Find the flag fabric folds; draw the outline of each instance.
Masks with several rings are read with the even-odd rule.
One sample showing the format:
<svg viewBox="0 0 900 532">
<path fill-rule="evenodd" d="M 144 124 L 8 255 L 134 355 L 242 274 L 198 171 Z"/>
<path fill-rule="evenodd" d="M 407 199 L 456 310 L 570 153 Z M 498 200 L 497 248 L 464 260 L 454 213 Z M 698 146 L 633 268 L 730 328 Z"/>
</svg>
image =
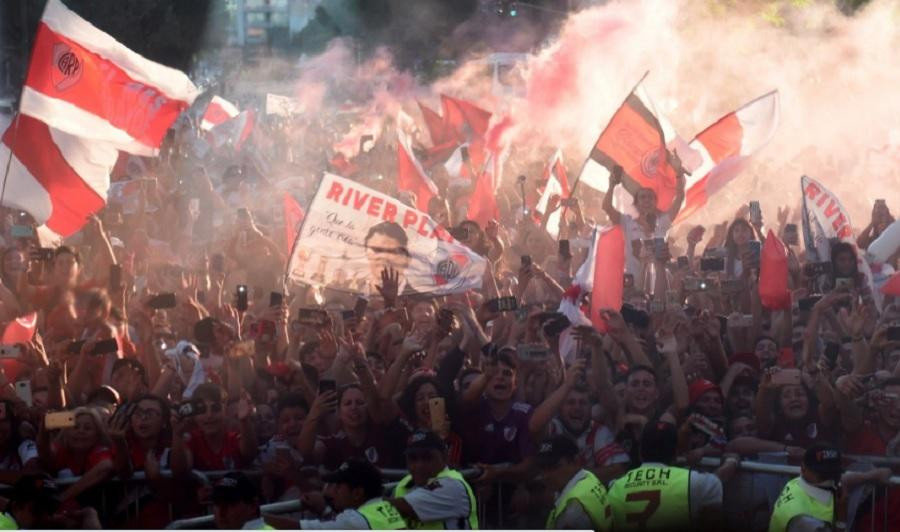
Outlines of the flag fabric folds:
<svg viewBox="0 0 900 532">
<path fill-rule="evenodd" d="M 557 149 L 544 171 L 544 176 L 546 183 L 543 191 L 536 205 L 535 210 L 542 215 L 545 215 L 549 202 L 553 196 L 557 196 L 560 200 L 568 198 L 570 194 L 569 184 L 565 167 L 563 163 L 561 151 Z M 558 208 L 548 216 L 551 216 L 546 226 L 548 233 L 554 238 L 558 238 L 563 212 L 563 208 Z"/>
<path fill-rule="evenodd" d="M 760 270 L 758 286 L 758 290 L 762 306 L 770 310 L 782 310 L 789 309 L 791 305 L 791 295 L 788 282 L 789 276 L 788 258 L 786 246 L 775 236 L 774 232 L 770 230 L 762 247 L 760 258 Z"/>
<path fill-rule="evenodd" d="M 240 112 L 238 108 L 230 102 L 216 95 L 210 101 L 201 119 L 200 128 L 204 131 L 209 131 L 216 126 L 236 117 Z"/>
<path fill-rule="evenodd" d="M 88 139 L 111 143 L 121 150 L 140 155 L 155 155 L 168 129 L 182 111 L 192 103 L 199 91 L 184 73 L 149 60 L 132 51 L 67 8 L 58 0 L 49 0 L 37 29 L 20 105 L 21 113 L 35 117 L 54 129 Z"/>
<path fill-rule="evenodd" d="M 397 182 L 398 190 L 415 193 L 417 206 L 420 211 L 427 212 L 430 199 L 438 194 L 438 188 L 425 172 L 412 150 L 409 137 L 402 131 L 398 129 L 397 164 Z"/>
</svg>

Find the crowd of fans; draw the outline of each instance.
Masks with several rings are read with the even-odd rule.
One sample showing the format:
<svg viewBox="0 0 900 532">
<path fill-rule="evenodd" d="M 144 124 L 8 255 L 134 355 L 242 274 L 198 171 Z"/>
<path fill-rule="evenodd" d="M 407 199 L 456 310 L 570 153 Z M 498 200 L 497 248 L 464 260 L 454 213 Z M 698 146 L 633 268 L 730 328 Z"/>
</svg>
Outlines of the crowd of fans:
<svg viewBox="0 0 900 532">
<path fill-rule="evenodd" d="M 123 171 L 130 195 L 110 202 L 80 233 L 56 248 L 40 247 L 26 213 L 4 210 L 0 295 L 0 321 L 28 329 L 17 317 L 37 313 L 33 339 L 0 347 L 0 483 L 17 486 L 5 511 L 22 526 L 161 528 L 173 519 L 207 514 L 213 506 L 218 527 L 263 526 L 258 504 L 300 499 L 304 510 L 283 526 L 353 528 L 399 528 L 398 523 L 443 520 L 448 527 L 544 526 L 550 512 L 561 526 L 569 514 L 554 508 L 554 497 L 582 467 L 607 486 L 646 462 L 695 464 L 714 456 L 723 467 L 691 480 L 691 515 L 741 529 L 766 529 L 771 509 L 764 509 L 762 523 L 745 508 L 720 509 L 738 461 L 778 452 L 798 466 L 810 446 L 828 443 L 851 455 L 897 456 L 900 436 L 900 302 L 887 297 L 879 313 L 851 245 L 835 243 L 827 272 L 807 262 L 789 211 L 780 205 L 774 224 L 751 218 L 741 205 L 732 219 L 692 227 L 683 241 L 669 231 L 678 208 L 659 213 L 651 189 L 635 194 L 636 215 L 618 212 L 611 201 L 552 200 L 549 210 L 566 209 L 558 245 L 511 184 L 500 191 L 500 217 L 483 228 L 464 216 L 471 187 L 450 185 L 441 165 L 433 167 L 440 193 L 428 210 L 465 244 L 488 260 L 483 289 L 446 297 L 399 293 L 396 276 L 385 270 L 370 294 L 282 284 L 289 251 L 277 202 L 285 189 L 305 206 L 323 170 L 338 171 L 328 149 L 336 133 L 320 121 L 260 122 L 251 149 L 200 159 L 191 149 L 199 131 L 190 123 L 180 123 L 163 158 Z M 625 306 L 604 312 L 609 331 L 573 326 L 556 310 L 585 256 L 596 224 L 621 224 L 627 237 Z M 793 306 L 790 312 L 764 311 L 756 289 L 759 257 L 752 249 L 771 228 L 788 243 Z M 388 123 L 380 139 L 340 165 L 346 176 L 409 202 L 415 199 L 396 190 L 391 127 Z M 888 506 L 887 530 L 900 530 L 900 494 L 893 489 L 864 498 L 856 523 L 863 531 Z M 886 203 L 878 202 L 859 240 L 863 248 L 894 220 Z M 380 502 L 383 469 L 408 469 L 411 474 Z M 494 313 L 489 301 L 512 295 L 518 309 Z M 328 311 L 324 325 L 302 319 L 308 308 Z M 140 476 L 117 491 L 105 490 L 113 480 Z M 440 472 L 475 469 L 466 482 Z M 488 508 L 480 524 L 474 514 L 476 501 Z M 415 495 L 422 487 L 436 490 L 430 499 Z M 664 238 L 665 250 L 646 244 Z"/>
</svg>

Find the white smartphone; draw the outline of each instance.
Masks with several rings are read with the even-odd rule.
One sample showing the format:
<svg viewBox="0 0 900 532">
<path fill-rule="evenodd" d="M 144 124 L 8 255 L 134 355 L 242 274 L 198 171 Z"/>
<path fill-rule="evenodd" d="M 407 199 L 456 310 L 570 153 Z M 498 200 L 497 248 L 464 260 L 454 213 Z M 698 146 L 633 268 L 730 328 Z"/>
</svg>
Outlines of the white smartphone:
<svg viewBox="0 0 900 532">
<path fill-rule="evenodd" d="M 33 406 L 33 400 L 31 386 L 31 382 L 24 380 L 22 381 L 17 381 L 14 386 L 17 397 L 21 400 L 30 408 Z"/>
</svg>

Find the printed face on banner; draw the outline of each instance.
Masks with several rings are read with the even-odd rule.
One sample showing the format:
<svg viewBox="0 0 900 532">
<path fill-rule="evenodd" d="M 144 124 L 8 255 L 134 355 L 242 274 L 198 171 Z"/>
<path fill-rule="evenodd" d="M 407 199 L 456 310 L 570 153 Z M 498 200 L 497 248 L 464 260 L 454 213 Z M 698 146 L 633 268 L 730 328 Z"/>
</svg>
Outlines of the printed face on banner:
<svg viewBox="0 0 900 532">
<path fill-rule="evenodd" d="M 401 292 L 444 294 L 460 292 L 481 286 L 485 260 L 455 240 L 446 230 L 427 215 L 391 197 L 347 179 L 326 173 L 315 197 L 310 205 L 294 250 L 289 268 L 289 276 L 294 281 L 346 291 L 372 294 L 381 281 L 381 272 L 386 268 L 395 270 L 399 274 Z"/>
</svg>

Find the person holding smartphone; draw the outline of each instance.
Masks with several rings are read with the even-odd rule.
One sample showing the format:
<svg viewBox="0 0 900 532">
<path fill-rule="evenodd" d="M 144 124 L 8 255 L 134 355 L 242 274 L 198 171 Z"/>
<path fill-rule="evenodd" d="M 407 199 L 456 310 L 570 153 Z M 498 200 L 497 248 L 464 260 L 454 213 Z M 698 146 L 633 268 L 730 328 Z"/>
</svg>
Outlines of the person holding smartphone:
<svg viewBox="0 0 900 532">
<path fill-rule="evenodd" d="M 634 275 L 636 279 L 643 279 L 643 268 L 640 257 L 636 255 L 632 243 L 636 240 L 652 240 L 656 238 L 666 238 L 674 220 L 682 206 L 685 195 L 685 172 L 676 152 L 666 152 L 671 166 L 676 170 L 676 191 L 674 199 L 666 211 L 660 211 L 656 192 L 650 188 L 638 188 L 633 195 L 633 205 L 638 214 L 636 218 L 617 210 L 613 203 L 615 188 L 623 183 L 624 169 L 620 166 L 614 167 L 609 177 L 609 187 L 603 201 L 603 208 L 613 224 L 622 226 L 625 238 L 626 273 Z"/>
</svg>

